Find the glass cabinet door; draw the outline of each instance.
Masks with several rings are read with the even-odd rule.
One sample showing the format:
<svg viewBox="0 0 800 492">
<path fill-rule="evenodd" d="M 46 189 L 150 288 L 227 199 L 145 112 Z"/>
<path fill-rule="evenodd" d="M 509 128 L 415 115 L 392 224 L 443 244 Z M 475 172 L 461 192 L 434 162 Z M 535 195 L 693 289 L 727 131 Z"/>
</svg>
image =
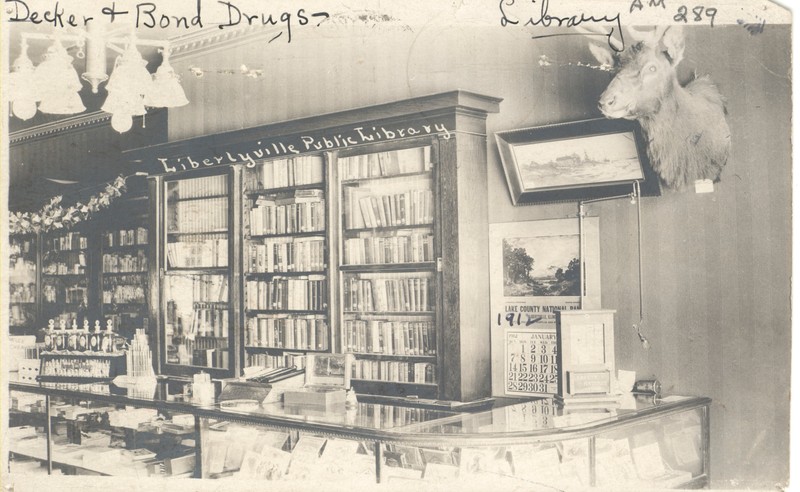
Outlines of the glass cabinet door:
<svg viewBox="0 0 800 492">
<path fill-rule="evenodd" d="M 35 334 L 36 327 L 37 283 L 37 253 L 35 236 L 23 236 L 15 237 L 11 236 L 9 240 L 9 267 L 8 271 L 9 287 L 9 330 L 11 335 L 28 334 Z"/>
<path fill-rule="evenodd" d="M 165 211 L 165 264 L 163 284 L 163 305 L 164 311 L 162 345 L 163 356 L 168 372 L 176 372 L 167 367 L 171 365 L 230 370 L 233 347 L 232 340 L 232 323 L 229 262 L 230 250 L 229 238 L 230 214 L 230 175 L 222 174 L 196 178 L 165 181 L 166 206 Z"/>
<path fill-rule="evenodd" d="M 342 191 L 341 236 L 342 265 L 341 270 L 341 351 L 356 355 L 352 373 L 353 385 L 357 392 L 414 394 L 423 397 L 437 397 L 439 380 L 437 319 L 436 230 L 436 206 L 433 147 L 428 145 L 357 155 L 339 155 L 338 168 Z"/>
</svg>

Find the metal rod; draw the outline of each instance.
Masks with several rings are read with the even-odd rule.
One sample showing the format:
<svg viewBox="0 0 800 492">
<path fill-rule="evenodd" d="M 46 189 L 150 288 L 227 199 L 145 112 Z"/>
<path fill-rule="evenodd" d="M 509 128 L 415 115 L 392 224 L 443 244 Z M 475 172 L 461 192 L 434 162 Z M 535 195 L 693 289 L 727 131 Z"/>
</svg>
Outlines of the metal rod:
<svg viewBox="0 0 800 492">
<path fill-rule="evenodd" d="M 641 201 L 639 185 L 638 181 L 635 183 L 634 190 L 637 200 L 637 219 L 638 241 L 638 272 L 639 294 L 639 311 L 640 317 L 639 326 L 642 323 L 644 310 L 643 281 L 643 254 L 642 243 L 643 241 L 641 211 Z"/>
<path fill-rule="evenodd" d="M 21 33 L 22 41 L 33 40 L 37 40 L 52 41 L 56 40 L 69 41 L 81 41 L 87 39 L 87 33 L 82 32 L 79 34 L 60 34 L 56 35 L 40 33 Z M 138 46 L 146 46 L 164 48 L 169 48 L 170 42 L 166 40 L 144 40 L 138 39 L 132 40 L 128 37 L 118 37 L 116 38 L 105 38 L 106 44 L 114 43 L 123 44 L 129 42 L 133 42 Z"/>
</svg>

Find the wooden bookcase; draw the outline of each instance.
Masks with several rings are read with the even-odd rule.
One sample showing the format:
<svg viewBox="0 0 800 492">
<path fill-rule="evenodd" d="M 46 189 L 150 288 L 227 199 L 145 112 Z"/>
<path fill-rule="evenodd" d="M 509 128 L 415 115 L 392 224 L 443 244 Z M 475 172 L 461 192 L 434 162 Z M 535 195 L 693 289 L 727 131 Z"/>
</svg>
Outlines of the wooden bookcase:
<svg viewBox="0 0 800 492">
<path fill-rule="evenodd" d="M 239 195 L 230 191 L 241 186 L 241 168 L 223 168 L 213 172 L 154 179 L 150 181 L 151 207 L 151 231 L 157 232 L 150 244 L 150 256 L 156 260 L 150 270 L 150 318 L 158 321 L 154 339 L 158 355 L 157 368 L 162 374 L 185 375 L 203 370 L 216 377 L 229 376 L 239 369 L 237 342 L 240 292 L 236 287 L 241 280 L 240 231 Z"/>
<path fill-rule="evenodd" d="M 149 329 L 148 291 L 149 286 L 148 277 L 149 265 L 148 250 L 151 237 L 148 227 L 148 195 L 137 190 L 116 201 L 113 206 L 98 222 L 98 257 L 100 277 L 98 284 L 98 295 L 97 304 L 100 308 L 101 318 L 111 320 L 116 332 L 130 340 L 134 335 L 137 328 Z"/>
<path fill-rule="evenodd" d="M 93 248 L 96 246 L 89 227 L 77 227 L 67 232 L 41 234 L 41 272 L 42 320 L 54 320 L 57 328 L 62 320 L 70 328 L 74 319 L 80 328 L 84 319 L 89 316 L 89 311 L 95 309 L 92 300 L 91 290 L 94 282 L 92 276 L 97 271 L 92 268 Z"/>
<path fill-rule="evenodd" d="M 159 237 L 150 245 L 150 318 L 157 321 L 159 372 L 184 375 L 203 370 L 219 376 L 239 376 L 248 365 L 274 367 L 291 363 L 291 357 L 310 352 L 354 353 L 353 386 L 358 392 L 468 400 L 490 395 L 488 244 L 488 213 L 486 116 L 499 110 L 499 99 L 462 91 L 451 92 L 156 146 L 131 152 L 129 158 L 150 170 L 150 230 Z M 226 342 L 228 363 L 208 364 L 176 358 L 176 346 L 167 347 L 178 331 L 171 301 L 171 279 L 183 275 L 216 275 L 228 279 L 228 295 L 214 301 L 227 310 Z M 177 202 L 170 190 L 190 180 L 225 175 L 228 187 L 216 197 L 228 206 L 227 227 L 214 233 L 227 240 L 227 264 L 175 267 L 175 241 L 208 231 L 174 231 L 169 224 Z"/>
<path fill-rule="evenodd" d="M 440 215 L 438 205 L 438 143 L 435 137 L 383 144 L 338 152 L 337 167 L 341 209 L 337 230 L 340 242 L 338 263 L 341 298 L 340 351 L 355 355 L 351 380 L 356 391 L 383 394 L 403 393 L 438 398 L 441 367 L 439 342 L 441 322 L 440 275 L 436 268 L 441 256 Z"/>
<path fill-rule="evenodd" d="M 326 154 L 311 154 L 267 160 L 250 169 L 245 169 L 243 181 L 244 265 L 244 365 L 274 368 L 291 365 L 293 354 L 331 351 L 331 338 L 329 309 L 331 304 L 329 295 L 328 220 L 326 170 L 329 166 Z"/>
</svg>

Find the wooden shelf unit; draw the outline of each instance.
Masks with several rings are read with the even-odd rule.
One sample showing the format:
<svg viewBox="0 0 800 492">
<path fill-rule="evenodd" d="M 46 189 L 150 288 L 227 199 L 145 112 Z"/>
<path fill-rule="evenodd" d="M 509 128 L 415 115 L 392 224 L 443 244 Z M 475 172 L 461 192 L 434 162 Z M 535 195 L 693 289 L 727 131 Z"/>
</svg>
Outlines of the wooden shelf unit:
<svg viewBox="0 0 800 492">
<path fill-rule="evenodd" d="M 248 352 L 259 351 L 280 354 L 280 349 L 244 346 L 248 320 L 261 316 L 289 319 L 300 314 L 291 310 L 249 309 L 247 298 L 248 282 L 277 280 L 296 281 L 305 276 L 323 278 L 326 285 L 324 309 L 313 309 L 315 315 L 324 317 L 329 331 L 328 350 L 341 353 L 344 319 L 429 320 L 435 328 L 436 356 L 408 357 L 408 361 L 436 363 L 436 384 L 403 383 L 401 393 L 426 395 L 446 399 L 467 401 L 490 395 L 488 336 L 489 303 L 488 282 L 488 206 L 486 116 L 499 110 L 499 99 L 462 91 L 450 92 L 153 146 L 126 153 L 150 172 L 151 262 L 149 298 L 151 318 L 159 320 L 159 372 L 169 372 L 163 352 L 167 304 L 160 294 L 171 277 L 204 273 L 203 269 L 182 269 L 167 265 L 167 242 L 209 233 L 167 227 L 167 182 L 221 174 L 229 177 L 228 193 L 207 193 L 227 197 L 228 221 L 225 231 L 214 229 L 212 233 L 229 240 L 228 266 L 204 272 L 229 278 L 231 355 L 229 371 L 210 371 L 218 376 L 239 376 L 247 362 Z M 430 280 L 428 304 L 422 311 L 347 312 L 343 302 L 344 279 L 349 276 L 413 278 L 416 273 Z M 323 271 L 312 268 L 288 272 L 250 271 L 250 246 L 319 238 L 324 247 Z M 428 256 L 404 262 L 344 262 L 346 240 L 414 235 L 429 237 Z M 324 203 L 324 227 L 252 230 L 249 211 L 258 206 L 292 205 L 290 198 L 312 197 L 316 191 Z M 346 217 L 348 193 L 380 196 L 384 217 L 351 225 Z M 423 191 L 425 203 L 414 215 L 401 207 L 412 191 Z M 310 177 L 307 171 L 288 168 L 305 159 L 322 159 L 321 173 Z M 356 389 L 392 393 L 393 383 L 384 381 L 359 382 Z M 363 132 L 363 128 L 405 129 L 388 138 Z M 402 361 L 401 356 L 356 354 L 356 359 Z M 189 157 L 194 162 L 216 163 L 182 171 L 179 164 Z M 358 166 L 374 165 L 369 156 L 382 155 L 390 159 L 372 168 Z M 399 162 L 417 151 L 424 162 Z M 199 369 L 186 367 L 177 372 L 187 375 Z M 244 155 L 259 156 L 254 165 Z M 263 174 L 264 166 L 271 166 L 271 175 Z M 400 290 L 414 287 L 413 281 Z M 340 168 L 345 161 L 353 167 Z"/>
</svg>

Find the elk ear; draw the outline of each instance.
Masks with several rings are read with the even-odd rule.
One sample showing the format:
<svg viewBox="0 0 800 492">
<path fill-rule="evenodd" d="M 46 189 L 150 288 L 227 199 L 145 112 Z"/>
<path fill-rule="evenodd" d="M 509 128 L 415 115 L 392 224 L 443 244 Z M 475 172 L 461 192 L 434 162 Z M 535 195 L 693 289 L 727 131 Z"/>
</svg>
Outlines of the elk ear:
<svg viewBox="0 0 800 492">
<path fill-rule="evenodd" d="M 590 43 L 589 46 L 590 51 L 592 54 L 601 65 L 607 65 L 611 67 L 615 67 L 615 60 L 612 53 L 610 49 L 603 47 L 597 45 L 593 43 Z"/>
<path fill-rule="evenodd" d="M 679 64 L 683 57 L 685 45 L 683 30 L 683 28 L 679 26 L 671 26 L 665 29 L 658 43 L 659 50 L 664 52 L 669 58 L 671 65 L 676 66 Z"/>
</svg>

